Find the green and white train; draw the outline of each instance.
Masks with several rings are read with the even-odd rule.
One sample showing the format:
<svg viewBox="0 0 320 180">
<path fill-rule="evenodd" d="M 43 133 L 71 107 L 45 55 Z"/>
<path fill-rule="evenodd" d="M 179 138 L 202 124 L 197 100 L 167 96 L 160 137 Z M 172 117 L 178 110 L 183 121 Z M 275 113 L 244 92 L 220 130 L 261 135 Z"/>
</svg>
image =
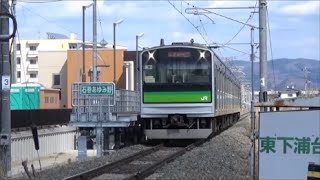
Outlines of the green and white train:
<svg viewBox="0 0 320 180">
<path fill-rule="evenodd" d="M 210 48 L 194 43 L 173 43 L 170 45 L 162 45 L 144 50 L 140 56 L 139 68 L 141 66 L 140 76 L 141 82 L 139 83 L 141 91 L 141 109 L 140 120 L 144 129 L 144 133 L 148 139 L 199 139 L 208 137 L 213 132 L 217 132 L 238 120 L 240 115 L 241 101 L 241 92 L 240 83 L 230 70 Z"/>
</svg>

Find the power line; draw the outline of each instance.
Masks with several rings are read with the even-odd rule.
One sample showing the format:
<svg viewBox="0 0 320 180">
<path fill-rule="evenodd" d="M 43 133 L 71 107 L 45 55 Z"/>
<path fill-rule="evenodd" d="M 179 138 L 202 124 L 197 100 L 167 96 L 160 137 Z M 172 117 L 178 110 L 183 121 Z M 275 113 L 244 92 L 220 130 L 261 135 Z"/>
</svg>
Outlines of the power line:
<svg viewBox="0 0 320 180">
<path fill-rule="evenodd" d="M 227 19 L 238 23 L 243 24 L 247 26 L 252 27 L 257 29 L 259 28 L 253 25 L 249 24 L 248 24 L 244 22 L 237 20 L 221 14 L 213 12 L 213 11 L 208 10 L 204 8 L 201 8 L 203 10 L 207 12 L 205 13 L 211 13 L 216 15 Z M 191 10 L 192 10 L 192 8 L 188 8 L 184 11 L 188 14 L 193 14 L 197 13 L 198 14 L 203 14 L 198 12 L 199 11 L 193 12 L 189 12 L 189 13 L 186 11 Z M 195 8 L 195 9 L 199 9 L 199 8 Z"/>
<path fill-rule="evenodd" d="M 228 44 L 235 39 L 238 35 L 244 28 L 246 25 L 243 25 L 239 30 L 230 40 L 223 44 L 226 44 L 224 45 Z M 254 14 L 254 12 L 250 13 L 250 14 L 248 18 L 245 23 L 247 24 L 249 21 L 250 20 L 253 18 Z M 256 1 L 256 3 L 254 7 L 254 10 L 256 8 L 258 1 Z"/>
<path fill-rule="evenodd" d="M 186 17 L 182 12 L 178 10 L 174 4 L 173 4 L 168 0 L 169 4 L 172 4 L 170 5 L 174 7 L 173 8 L 179 12 L 192 26 L 196 29 L 205 42 L 207 45 L 208 43 L 206 39 L 205 39 L 203 35 L 199 30 L 189 19 L 189 18 Z"/>
<path fill-rule="evenodd" d="M 47 22 L 55 25 L 71 33 L 72 33 L 79 34 L 66 28 L 56 23 L 52 22 L 44 17 L 37 13 L 33 10 L 29 8 L 28 8 L 20 3 L 16 3 L 18 4 L 23 7 L 23 8 L 36 15 L 43 19 Z M 55 0 L 57 1 L 59 0 Z M 50 0 L 49 2 L 51 2 Z"/>
<path fill-rule="evenodd" d="M 213 42 L 209 36 L 203 23 L 201 18 L 199 14 L 198 13 L 198 17 L 203 30 L 206 36 L 209 40 L 211 42 Z M 196 8 L 198 7 L 194 5 L 189 3 L 184 0 L 181 1 L 182 4 L 182 1 L 188 5 L 189 6 L 193 6 L 191 7 Z M 207 16 L 207 18 L 209 18 L 214 24 L 214 21 Z M 182 13 L 182 9 L 181 7 L 181 11 Z"/>
<path fill-rule="evenodd" d="M 249 17 L 247 21 L 246 22 L 242 22 L 226 16 L 207 10 L 207 8 L 199 8 L 194 5 L 191 4 L 183 0 L 186 4 L 191 5 L 192 7 L 196 9 L 201 9 L 209 13 L 212 13 L 222 17 L 226 18 L 230 20 L 235 21 L 244 25 L 233 38 L 229 41 L 227 42 L 230 42 L 241 32 L 244 27 L 245 26 L 249 26 L 255 28 L 259 28 L 252 25 L 246 23 L 253 18 L 253 15 L 251 15 L 252 14 L 254 14 L 254 12 L 251 13 Z M 230 47 L 226 45 L 228 43 L 221 44 L 212 42 L 215 44 L 221 47 L 225 47 L 235 51 L 240 52 L 243 54 L 241 55 L 245 54 L 250 55 L 250 53 L 244 52 L 240 50 Z M 188 14 L 191 14 L 189 13 L 187 11 L 193 8 L 187 8 L 186 8 L 185 12 Z M 196 15 L 200 15 L 203 13 L 192 13 L 192 14 Z M 255 9 L 258 1 L 256 1 L 255 7 L 252 7 Z M 180 13 L 182 14 L 181 11 Z M 248 8 L 247 6 L 246 8 Z M 251 8 L 250 6 L 249 8 Z M 210 9 L 209 7 L 208 9 Z"/>
</svg>

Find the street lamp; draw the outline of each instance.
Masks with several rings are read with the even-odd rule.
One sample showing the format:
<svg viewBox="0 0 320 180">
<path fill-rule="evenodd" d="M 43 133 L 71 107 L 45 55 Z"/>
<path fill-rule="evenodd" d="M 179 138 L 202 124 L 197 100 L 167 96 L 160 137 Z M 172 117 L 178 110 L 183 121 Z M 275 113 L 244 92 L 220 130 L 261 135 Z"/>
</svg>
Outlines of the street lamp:
<svg viewBox="0 0 320 180">
<path fill-rule="evenodd" d="M 139 75 L 139 70 L 140 72 L 139 63 L 139 54 L 138 47 L 139 47 L 138 43 L 138 39 L 144 35 L 144 33 L 140 33 L 139 35 L 136 35 L 136 59 L 135 63 L 136 71 L 136 86 L 135 90 L 138 91 L 139 85 L 139 78 L 140 80 Z"/>
<path fill-rule="evenodd" d="M 123 21 L 121 18 L 120 20 L 114 23 L 113 24 L 113 42 L 114 40 L 113 44 L 113 48 L 114 62 L 114 75 L 113 82 L 116 83 L 116 25 L 117 25 L 123 22 Z"/>
<path fill-rule="evenodd" d="M 85 11 L 86 9 L 91 7 L 92 5 L 93 7 L 93 3 L 89 4 L 91 5 L 86 6 L 82 6 L 83 15 L 82 19 L 83 17 L 83 33 L 82 31 L 83 39 L 82 37 L 83 42 L 82 49 L 83 66 L 82 70 L 83 68 L 82 75 L 82 82 L 85 82 L 86 81 L 86 77 L 85 62 Z"/>
</svg>

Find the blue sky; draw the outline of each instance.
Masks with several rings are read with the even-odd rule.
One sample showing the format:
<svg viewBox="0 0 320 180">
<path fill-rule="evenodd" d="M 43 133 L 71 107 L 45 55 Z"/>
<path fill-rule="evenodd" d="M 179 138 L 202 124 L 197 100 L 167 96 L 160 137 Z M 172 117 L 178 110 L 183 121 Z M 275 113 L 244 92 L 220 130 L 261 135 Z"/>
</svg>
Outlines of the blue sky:
<svg viewBox="0 0 320 180">
<path fill-rule="evenodd" d="M 108 43 L 113 43 L 113 23 L 121 19 L 125 20 L 115 29 L 117 33 L 116 37 L 118 45 L 127 46 L 129 50 L 135 50 L 135 36 L 142 32 L 146 33 L 143 37 L 139 39 L 139 45 L 146 47 L 158 46 L 161 38 L 164 38 L 166 44 L 173 42 L 189 41 L 192 37 L 197 43 L 213 43 L 224 44 L 233 39 L 230 43 L 250 43 L 250 27 L 246 26 L 235 36 L 244 25 L 227 19 L 214 14 L 198 15 L 188 14 L 184 13 L 186 8 L 199 7 L 244 7 L 255 6 L 256 0 L 240 1 L 223 0 L 209 1 L 103 1 L 98 0 L 98 42 L 104 38 Z M 301 1 L 297 0 L 283 1 L 268 1 L 268 12 L 273 54 L 273 58 L 307 58 L 320 60 L 320 13 L 320 2 L 311 0 Z M 47 3 L 30 3 L 36 0 L 17 0 L 17 14 L 18 28 L 20 39 L 33 39 L 46 38 L 46 32 L 52 32 L 64 34 L 68 36 L 72 32 L 77 34 L 78 39 L 82 39 L 82 5 L 88 5 L 93 1 L 87 0 L 72 0 L 48 3 L 49 0 L 37 0 L 37 2 L 42 1 Z M 230 58 L 236 60 L 249 60 L 250 45 L 238 45 L 226 44 L 226 47 L 216 50 L 217 54 L 224 58 Z M 253 9 L 245 9 L 221 10 L 212 11 L 242 22 L 246 22 Z M 86 40 L 92 40 L 92 7 L 86 11 Z M 258 13 L 254 13 L 253 17 L 247 23 L 258 27 Z M 268 36 L 268 59 L 272 59 L 270 48 L 270 42 Z M 258 30 L 255 30 L 255 42 L 259 41 Z"/>
</svg>

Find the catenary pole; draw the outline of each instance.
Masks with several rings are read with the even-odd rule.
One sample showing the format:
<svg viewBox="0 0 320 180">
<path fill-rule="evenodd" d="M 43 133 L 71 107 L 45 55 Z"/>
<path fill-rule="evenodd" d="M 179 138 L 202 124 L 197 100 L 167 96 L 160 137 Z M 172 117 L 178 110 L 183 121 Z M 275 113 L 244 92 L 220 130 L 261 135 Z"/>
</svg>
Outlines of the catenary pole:
<svg viewBox="0 0 320 180">
<path fill-rule="evenodd" d="M 267 102 L 267 35 L 266 30 L 267 32 L 266 23 L 266 12 L 267 4 L 266 0 L 259 0 L 259 38 L 260 58 L 260 85 L 259 102 Z"/>
<path fill-rule="evenodd" d="M 82 66 L 83 64 L 82 71 L 82 82 L 86 82 L 86 72 L 85 67 L 86 69 L 85 64 L 85 14 L 86 6 L 82 6 L 82 13 L 83 11 L 82 19 L 83 17 L 82 22 L 83 27 L 82 32 L 82 43 L 83 41 L 82 48 L 82 64 L 83 62 Z"/>
<path fill-rule="evenodd" d="M 16 52 L 17 49 L 16 38 L 14 38 L 12 44 L 13 42 L 12 52 L 13 50 L 12 55 L 12 68 L 11 72 L 12 76 L 12 82 L 13 84 L 17 83 L 17 72 L 16 67 L 17 63 Z M 16 0 L 12 0 L 12 10 L 13 16 L 16 16 L 16 10 L 15 8 L 16 4 Z"/>
<path fill-rule="evenodd" d="M 255 57 L 254 50 L 255 45 L 254 42 L 254 28 L 251 28 L 251 53 L 250 57 L 251 63 L 251 129 L 252 139 L 251 156 L 251 176 L 254 177 L 255 175 L 255 138 L 254 134 L 255 128 L 255 121 L 254 104 L 254 82 L 253 78 L 254 70 L 254 61 Z"/>
<path fill-rule="evenodd" d="M 267 96 L 267 32 L 266 19 L 267 5 L 267 1 L 265 0 L 259 0 L 259 44 L 260 52 L 259 57 L 260 55 L 260 85 L 259 102 L 261 103 L 266 102 L 268 101 Z M 267 111 L 267 107 L 263 107 L 259 109 L 262 111 L 260 112 Z M 258 170 L 257 173 L 254 172 L 255 175 L 254 178 L 255 180 L 258 175 L 259 177 L 259 172 Z M 257 158 L 259 162 L 259 154 Z"/>
<path fill-rule="evenodd" d="M 1 95 L 0 93 L 1 101 L 0 110 L 1 114 L 0 133 L 0 180 L 1 176 L 6 177 L 10 177 L 11 175 L 11 124 L 10 101 L 10 75 L 9 42 L 9 38 L 0 38 L 0 66 L 1 88 Z M 1 15 L 0 20 L 0 36 L 3 37 L 9 34 L 9 18 Z M 9 14 L 9 0 L 0 0 L 0 13 L 4 13 Z"/>
<path fill-rule="evenodd" d="M 97 43 L 97 3 L 96 1 L 98 0 L 93 0 L 93 61 L 92 65 L 93 73 L 93 82 L 97 82 Z M 100 122 L 97 126 L 96 129 L 96 134 L 97 152 L 97 157 L 101 157 L 102 156 L 103 142 L 102 143 L 103 139 L 103 129 Z"/>
</svg>

